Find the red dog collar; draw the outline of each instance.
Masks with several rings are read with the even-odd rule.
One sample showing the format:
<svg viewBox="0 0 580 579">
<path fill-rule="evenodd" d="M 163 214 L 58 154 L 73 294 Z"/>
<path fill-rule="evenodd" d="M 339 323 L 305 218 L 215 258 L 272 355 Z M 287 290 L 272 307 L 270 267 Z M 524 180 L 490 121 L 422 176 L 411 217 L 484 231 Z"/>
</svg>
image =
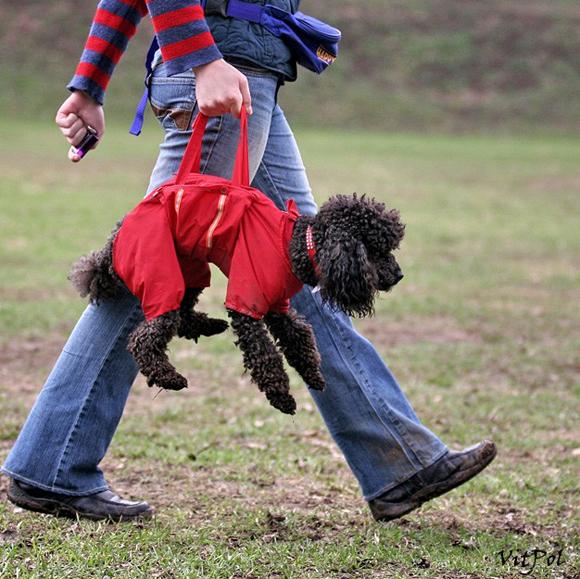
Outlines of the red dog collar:
<svg viewBox="0 0 580 579">
<path fill-rule="evenodd" d="M 316 249 L 313 237 L 313 233 L 311 225 L 308 225 L 306 231 L 306 245 L 308 256 L 315 272 L 316 275 L 319 279 L 320 275 L 320 269 L 316 259 Z"/>
</svg>

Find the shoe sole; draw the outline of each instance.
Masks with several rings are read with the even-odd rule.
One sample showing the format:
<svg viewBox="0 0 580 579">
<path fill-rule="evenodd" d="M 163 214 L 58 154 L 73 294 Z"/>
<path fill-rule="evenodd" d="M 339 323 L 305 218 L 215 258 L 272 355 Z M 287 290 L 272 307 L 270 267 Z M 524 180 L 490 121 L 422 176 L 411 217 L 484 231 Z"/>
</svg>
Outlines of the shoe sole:
<svg viewBox="0 0 580 579">
<path fill-rule="evenodd" d="M 424 503 L 445 493 L 468 481 L 488 466 L 493 460 L 497 453 L 497 449 L 494 444 L 489 455 L 483 457 L 481 462 L 477 463 L 470 468 L 454 473 L 444 482 L 431 485 L 425 487 L 416 493 L 406 502 L 401 504 L 399 509 L 394 509 L 391 513 L 374 517 L 376 521 L 389 521 L 400 517 L 420 507 Z"/>
<path fill-rule="evenodd" d="M 59 517 L 74 518 L 80 517 L 96 521 L 108 520 L 114 522 L 128 522 L 138 520 L 152 519 L 154 510 L 150 508 L 140 513 L 133 515 L 122 514 L 118 515 L 98 515 L 77 510 L 64 503 L 51 499 L 43 499 L 39 502 L 33 498 L 23 495 L 15 496 L 8 492 L 8 498 L 11 503 L 21 508 L 39 513 L 48 514 Z"/>
</svg>

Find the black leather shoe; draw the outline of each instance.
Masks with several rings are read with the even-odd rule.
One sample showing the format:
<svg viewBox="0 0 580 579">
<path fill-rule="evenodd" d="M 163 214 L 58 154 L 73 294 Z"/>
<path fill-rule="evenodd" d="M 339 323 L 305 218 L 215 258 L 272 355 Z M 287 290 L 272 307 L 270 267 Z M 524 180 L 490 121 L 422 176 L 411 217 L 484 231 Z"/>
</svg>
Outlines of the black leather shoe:
<svg viewBox="0 0 580 579">
<path fill-rule="evenodd" d="M 150 519 L 154 511 L 145 501 L 130 501 L 124 500 L 110 490 L 84 496 L 71 496 L 45 491 L 24 483 L 11 479 L 8 491 L 8 499 L 17 506 L 25 509 L 57 516 L 63 516 L 76 518 L 77 516 L 94 520 L 129 521 L 139 519 Z"/>
<path fill-rule="evenodd" d="M 491 441 L 485 440 L 479 444 L 458 452 L 450 451 L 430 466 L 420 471 L 406 481 L 375 499 L 369 501 L 369 507 L 374 518 L 378 521 L 389 521 L 402 516 L 417 508 L 425 502 L 443 494 L 464 483 L 476 475 L 489 465 L 496 455 L 496 445 Z"/>
</svg>

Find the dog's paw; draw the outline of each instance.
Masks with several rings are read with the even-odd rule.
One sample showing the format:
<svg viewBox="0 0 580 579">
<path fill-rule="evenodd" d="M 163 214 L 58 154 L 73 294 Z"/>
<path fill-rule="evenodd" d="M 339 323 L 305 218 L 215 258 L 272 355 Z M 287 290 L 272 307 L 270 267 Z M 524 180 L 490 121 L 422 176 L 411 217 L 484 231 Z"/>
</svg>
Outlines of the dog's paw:
<svg viewBox="0 0 580 579">
<path fill-rule="evenodd" d="M 189 328 L 187 329 L 183 329 L 179 328 L 177 332 L 177 336 L 180 338 L 184 338 L 190 340 L 191 340 L 197 343 L 198 340 L 201 335 L 200 331 L 197 329 L 193 330 Z"/>
<path fill-rule="evenodd" d="M 277 409 L 286 414 L 294 415 L 296 411 L 296 401 L 291 395 L 287 394 L 279 394 L 268 398 L 272 406 Z"/>
<path fill-rule="evenodd" d="M 317 373 L 307 379 L 306 382 L 309 388 L 319 391 L 323 391 L 325 389 L 326 383 L 321 373 L 317 371 Z"/>
<path fill-rule="evenodd" d="M 215 318 L 210 318 L 202 313 L 195 313 L 189 318 L 183 318 L 177 332 L 178 337 L 189 339 L 197 342 L 200 336 L 204 336 L 209 337 L 224 332 L 229 326 L 227 321 Z"/>
<path fill-rule="evenodd" d="M 160 376 L 152 376 L 147 379 L 147 383 L 149 387 L 155 386 L 167 390 L 172 390 L 176 391 L 181 390 L 188 387 L 188 383 L 186 378 L 179 374 L 175 373 L 175 374 L 168 376 L 158 377 Z"/>
<path fill-rule="evenodd" d="M 201 329 L 201 334 L 208 337 L 222 333 L 227 330 L 229 326 L 228 322 L 224 320 L 216 318 L 208 318 L 205 326 Z"/>
</svg>

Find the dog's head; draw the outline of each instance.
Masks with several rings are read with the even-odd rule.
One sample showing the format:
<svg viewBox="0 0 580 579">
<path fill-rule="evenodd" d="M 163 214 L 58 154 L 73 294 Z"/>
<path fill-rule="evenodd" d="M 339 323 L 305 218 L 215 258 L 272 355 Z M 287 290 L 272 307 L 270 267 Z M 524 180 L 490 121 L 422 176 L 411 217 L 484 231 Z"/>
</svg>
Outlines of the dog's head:
<svg viewBox="0 0 580 579">
<path fill-rule="evenodd" d="M 319 278 L 318 282 L 323 300 L 353 316 L 363 317 L 373 313 L 376 294 L 380 291 L 388 291 L 402 279 L 403 274 L 393 254 L 403 238 L 405 226 L 400 220 L 399 211 L 386 209 L 384 205 L 372 199 L 354 194 L 350 196 L 341 195 L 333 197 L 323 204 L 312 225 L 315 243 Z"/>
</svg>

